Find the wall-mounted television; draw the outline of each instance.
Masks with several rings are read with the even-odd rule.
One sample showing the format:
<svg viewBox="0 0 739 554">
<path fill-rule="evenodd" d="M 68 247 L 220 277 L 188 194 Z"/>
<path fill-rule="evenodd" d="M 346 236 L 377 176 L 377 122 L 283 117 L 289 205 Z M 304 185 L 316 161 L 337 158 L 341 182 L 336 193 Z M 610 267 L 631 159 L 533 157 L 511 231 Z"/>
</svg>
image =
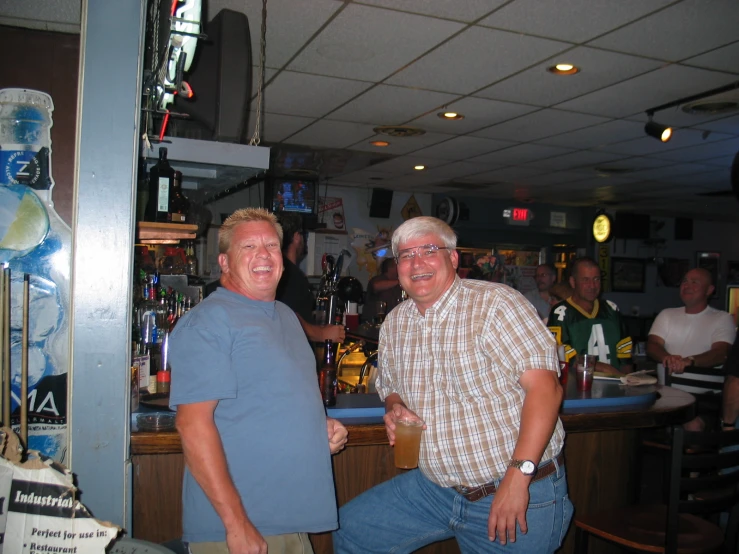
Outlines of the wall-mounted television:
<svg viewBox="0 0 739 554">
<path fill-rule="evenodd" d="M 275 213 L 282 211 L 291 212 L 297 212 L 303 214 L 316 214 L 317 186 L 317 181 L 285 178 L 273 178 L 268 191 L 269 210 Z"/>
</svg>

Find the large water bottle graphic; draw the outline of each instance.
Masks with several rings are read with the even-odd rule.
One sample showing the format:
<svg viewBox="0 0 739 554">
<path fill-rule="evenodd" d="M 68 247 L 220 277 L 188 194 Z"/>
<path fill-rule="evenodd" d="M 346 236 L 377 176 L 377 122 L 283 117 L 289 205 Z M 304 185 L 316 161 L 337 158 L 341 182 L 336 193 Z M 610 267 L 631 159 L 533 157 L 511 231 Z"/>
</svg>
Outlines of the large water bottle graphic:
<svg viewBox="0 0 739 554">
<path fill-rule="evenodd" d="M 19 423 L 21 347 L 24 273 L 30 275 L 28 341 L 28 447 L 64 463 L 68 447 L 67 418 L 67 379 L 69 367 L 69 315 L 71 252 L 71 229 L 55 212 L 52 197 L 53 181 L 51 169 L 51 133 L 53 104 L 51 96 L 43 92 L 23 89 L 1 89 L 0 94 L 0 264 L 10 268 L 12 282 L 11 287 L 11 422 L 15 428 Z"/>
</svg>

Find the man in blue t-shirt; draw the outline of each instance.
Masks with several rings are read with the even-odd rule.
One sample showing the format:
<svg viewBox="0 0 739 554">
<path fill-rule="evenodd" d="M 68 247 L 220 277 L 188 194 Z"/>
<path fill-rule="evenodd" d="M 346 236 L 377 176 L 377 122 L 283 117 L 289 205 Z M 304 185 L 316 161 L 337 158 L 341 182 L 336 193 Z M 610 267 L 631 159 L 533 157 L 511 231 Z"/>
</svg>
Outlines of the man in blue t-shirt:
<svg viewBox="0 0 739 554">
<path fill-rule="evenodd" d="M 172 378 L 170 405 L 177 408 L 176 424 L 181 438 L 186 467 L 183 483 L 183 538 L 193 554 L 220 552 L 311 552 L 306 534 L 337 529 L 337 513 L 330 455 L 343 449 L 348 433 L 342 424 L 326 416 L 317 385 L 313 352 L 293 311 L 274 298 L 283 269 L 281 247 L 282 231 L 274 216 L 262 209 L 248 208 L 234 212 L 219 229 L 221 287 L 180 319 L 169 341 Z"/>
</svg>

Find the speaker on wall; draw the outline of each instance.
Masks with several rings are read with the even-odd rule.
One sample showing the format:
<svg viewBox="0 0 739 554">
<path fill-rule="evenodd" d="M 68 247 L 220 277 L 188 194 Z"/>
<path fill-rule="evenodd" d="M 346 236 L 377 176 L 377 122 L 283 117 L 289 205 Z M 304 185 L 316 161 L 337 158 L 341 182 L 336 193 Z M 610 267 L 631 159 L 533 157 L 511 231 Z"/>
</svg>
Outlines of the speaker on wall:
<svg viewBox="0 0 739 554">
<path fill-rule="evenodd" d="M 382 189 L 377 188 L 373 189 L 371 198 L 369 216 L 376 218 L 389 218 L 392 204 L 393 192 L 392 190 Z"/>
<path fill-rule="evenodd" d="M 679 218 L 675 218 L 674 237 L 675 240 L 692 240 L 693 236 L 693 218 Z"/>
</svg>

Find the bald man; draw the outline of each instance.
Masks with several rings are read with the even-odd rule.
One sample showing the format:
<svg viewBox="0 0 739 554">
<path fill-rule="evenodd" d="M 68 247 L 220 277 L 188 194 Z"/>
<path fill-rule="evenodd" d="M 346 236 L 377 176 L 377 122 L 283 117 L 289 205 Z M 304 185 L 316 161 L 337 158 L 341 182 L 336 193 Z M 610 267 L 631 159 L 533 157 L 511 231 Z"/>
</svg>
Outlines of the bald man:
<svg viewBox="0 0 739 554">
<path fill-rule="evenodd" d="M 649 332 L 647 347 L 647 354 L 664 367 L 666 373 L 673 375 L 680 375 L 681 384 L 673 383 L 674 386 L 695 394 L 707 394 L 720 389 L 723 382 L 723 376 L 692 373 L 689 368 L 711 368 L 723 365 L 735 338 L 734 324 L 730 314 L 716 309 L 708 305 L 708 301 L 714 290 L 712 275 L 704 269 L 697 268 L 689 271 L 682 280 L 680 287 L 680 297 L 685 307 L 664 309 L 656 318 Z M 701 421 L 695 421 L 697 427 L 693 430 L 702 430 L 703 426 Z"/>
</svg>

